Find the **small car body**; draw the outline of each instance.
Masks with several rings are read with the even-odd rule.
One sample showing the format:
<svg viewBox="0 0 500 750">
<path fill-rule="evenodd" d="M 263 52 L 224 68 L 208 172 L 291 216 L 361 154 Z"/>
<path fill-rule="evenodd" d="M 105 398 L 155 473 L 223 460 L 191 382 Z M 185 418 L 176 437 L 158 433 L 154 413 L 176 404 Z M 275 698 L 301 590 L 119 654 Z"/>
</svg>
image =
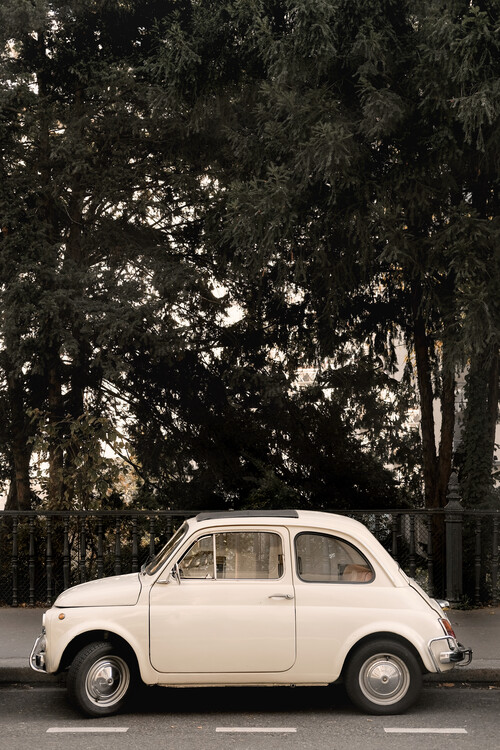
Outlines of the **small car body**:
<svg viewBox="0 0 500 750">
<path fill-rule="evenodd" d="M 67 688 L 72 702 L 87 716 L 106 716 L 121 709 L 136 681 L 161 686 L 300 685 L 329 685 L 342 679 L 352 702 L 365 713 L 394 714 L 407 710 L 418 698 L 425 672 L 443 672 L 470 662 L 473 653 L 459 644 L 442 606 L 408 576 L 363 524 L 345 516 L 322 512 L 289 510 L 285 511 L 243 511 L 202 513 L 184 522 L 163 549 L 139 572 L 87 582 L 65 590 L 44 615 L 42 633 L 35 643 L 29 660 L 33 669 L 51 674 L 67 670 Z"/>
</svg>

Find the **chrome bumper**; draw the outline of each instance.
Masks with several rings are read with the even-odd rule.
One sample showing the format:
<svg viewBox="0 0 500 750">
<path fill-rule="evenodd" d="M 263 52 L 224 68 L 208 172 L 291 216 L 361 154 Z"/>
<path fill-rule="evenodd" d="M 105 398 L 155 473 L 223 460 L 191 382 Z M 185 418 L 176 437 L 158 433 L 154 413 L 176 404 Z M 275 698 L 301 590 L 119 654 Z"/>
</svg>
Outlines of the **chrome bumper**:
<svg viewBox="0 0 500 750">
<path fill-rule="evenodd" d="M 441 654 L 441 663 L 453 663 L 459 666 L 466 666 L 471 663 L 473 654 L 472 649 L 464 647 L 462 644 L 458 643 L 458 649 L 445 653 Z"/>
<path fill-rule="evenodd" d="M 441 665 L 450 664 L 453 666 L 466 666 L 471 663 L 473 654 L 472 649 L 465 647 L 457 641 L 447 636 L 434 639 L 429 642 L 429 652 L 437 672 L 442 672 Z M 442 645 L 443 648 L 436 648 L 436 644 Z"/>
<path fill-rule="evenodd" d="M 46 652 L 45 653 L 46 645 L 46 632 L 44 626 L 41 633 L 36 640 L 32 649 L 30 656 L 30 665 L 33 670 L 39 672 L 46 673 L 46 662 L 45 658 Z"/>
</svg>

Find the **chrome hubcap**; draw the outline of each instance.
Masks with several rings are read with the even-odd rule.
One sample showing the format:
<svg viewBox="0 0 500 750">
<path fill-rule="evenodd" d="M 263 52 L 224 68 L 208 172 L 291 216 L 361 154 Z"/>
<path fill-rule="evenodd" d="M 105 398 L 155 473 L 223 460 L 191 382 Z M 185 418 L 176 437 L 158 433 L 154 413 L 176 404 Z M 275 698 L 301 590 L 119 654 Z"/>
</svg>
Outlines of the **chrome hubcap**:
<svg viewBox="0 0 500 750">
<path fill-rule="evenodd" d="M 85 682 L 85 688 L 87 696 L 94 704 L 102 706 L 108 706 L 113 705 L 123 698 L 130 684 L 130 671 L 125 661 L 119 657 L 114 655 L 110 655 L 97 660 L 89 670 Z"/>
<path fill-rule="evenodd" d="M 390 705 L 399 701 L 407 693 L 410 683 L 410 674 L 407 666 L 401 659 L 393 655 L 377 654 L 369 658 L 364 664 L 360 672 L 359 681 L 362 692 L 369 700 L 380 705 Z"/>
</svg>

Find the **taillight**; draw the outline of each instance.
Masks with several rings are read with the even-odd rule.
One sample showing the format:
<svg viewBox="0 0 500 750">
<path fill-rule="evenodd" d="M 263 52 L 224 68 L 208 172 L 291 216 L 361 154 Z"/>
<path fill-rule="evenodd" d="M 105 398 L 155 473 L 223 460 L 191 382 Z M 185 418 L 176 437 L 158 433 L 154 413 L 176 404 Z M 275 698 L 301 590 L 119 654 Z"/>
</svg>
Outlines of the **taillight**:
<svg viewBox="0 0 500 750">
<path fill-rule="evenodd" d="M 441 617 L 440 622 L 446 635 L 456 639 L 456 636 L 449 620 Z"/>
</svg>

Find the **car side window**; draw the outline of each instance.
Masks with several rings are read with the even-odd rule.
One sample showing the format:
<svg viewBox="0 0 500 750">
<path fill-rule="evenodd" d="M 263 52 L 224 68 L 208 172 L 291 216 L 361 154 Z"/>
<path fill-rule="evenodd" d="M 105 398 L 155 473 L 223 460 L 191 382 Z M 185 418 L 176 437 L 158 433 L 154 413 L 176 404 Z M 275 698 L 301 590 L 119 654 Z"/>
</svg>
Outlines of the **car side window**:
<svg viewBox="0 0 500 750">
<path fill-rule="evenodd" d="M 213 535 L 208 535 L 200 538 L 189 548 L 179 563 L 179 573 L 181 578 L 194 579 L 206 579 L 214 578 Z"/>
<path fill-rule="evenodd" d="M 375 575 L 373 569 L 363 554 L 350 543 L 333 536 L 319 533 L 302 533 L 297 536 L 295 540 L 296 560 L 297 572 L 300 579 L 307 582 L 348 583 L 368 583 L 374 580 Z"/>
<path fill-rule="evenodd" d="M 283 554 L 281 537 L 277 533 L 248 531 L 250 532 L 224 532 L 207 535 L 200 538 L 192 545 L 179 562 L 180 577 L 187 579 L 215 579 L 219 580 L 238 579 L 266 579 L 271 580 L 280 578 L 283 573 Z"/>
</svg>

